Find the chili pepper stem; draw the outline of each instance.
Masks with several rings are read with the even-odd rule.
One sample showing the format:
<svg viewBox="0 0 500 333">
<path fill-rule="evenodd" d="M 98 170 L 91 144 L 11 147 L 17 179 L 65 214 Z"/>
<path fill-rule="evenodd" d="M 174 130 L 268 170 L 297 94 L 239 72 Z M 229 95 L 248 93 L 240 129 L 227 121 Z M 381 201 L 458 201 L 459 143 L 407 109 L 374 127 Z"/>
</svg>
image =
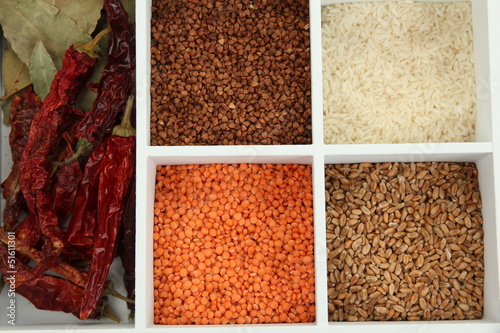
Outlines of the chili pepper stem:
<svg viewBox="0 0 500 333">
<path fill-rule="evenodd" d="M 95 49 L 100 41 L 109 33 L 110 33 L 111 29 L 110 28 L 106 28 L 95 36 L 91 41 L 85 44 L 79 43 L 75 44 L 75 49 L 80 52 L 85 53 L 91 56 L 92 57 L 96 58 L 98 57 L 95 52 Z"/>
<path fill-rule="evenodd" d="M 63 166 L 71 163 L 75 161 L 81 156 L 88 152 L 92 151 L 94 147 L 93 147 L 92 143 L 91 143 L 84 139 L 79 139 L 77 145 L 77 149 L 73 155 L 68 159 L 64 161 L 59 162 L 55 161 L 52 162 L 53 165 L 58 166 Z"/>
<path fill-rule="evenodd" d="M 100 317 L 102 317 L 110 319 L 117 323 L 120 323 L 121 321 L 120 319 L 112 309 L 106 304 L 105 303 L 102 309 Z"/>
<path fill-rule="evenodd" d="M 89 260 L 80 260 L 82 261 L 71 262 L 72 266 L 78 269 L 82 269 L 90 265 L 91 261 Z"/>
<path fill-rule="evenodd" d="M 128 321 L 130 322 L 134 322 L 135 318 L 135 312 L 134 310 L 130 310 L 130 313 L 128 317 Z"/>
<path fill-rule="evenodd" d="M 103 294 L 103 295 L 107 295 L 112 296 L 121 300 L 126 301 L 124 302 L 135 304 L 135 301 L 131 299 L 124 296 L 117 291 L 116 290 L 112 281 L 108 281 L 106 288 Z"/>
<path fill-rule="evenodd" d="M 132 127 L 130 118 L 132 113 L 133 107 L 134 96 L 129 96 L 127 102 L 126 108 L 121 123 L 113 128 L 112 135 L 123 137 L 128 137 L 136 135 L 136 130 Z M 52 164 L 58 166 L 63 166 L 73 162 L 86 153 L 93 150 L 93 146 L 91 142 L 90 142 L 85 139 L 80 138 L 77 144 L 77 148 L 73 156 L 66 160 L 61 162 L 53 161 Z"/>
<path fill-rule="evenodd" d="M 132 113 L 133 107 L 134 96 L 132 95 L 128 97 L 128 98 L 125 111 L 121 123 L 113 128 L 112 135 L 114 135 L 122 137 L 126 137 L 135 136 L 136 134 L 136 130 L 132 127 L 130 118 Z"/>
</svg>

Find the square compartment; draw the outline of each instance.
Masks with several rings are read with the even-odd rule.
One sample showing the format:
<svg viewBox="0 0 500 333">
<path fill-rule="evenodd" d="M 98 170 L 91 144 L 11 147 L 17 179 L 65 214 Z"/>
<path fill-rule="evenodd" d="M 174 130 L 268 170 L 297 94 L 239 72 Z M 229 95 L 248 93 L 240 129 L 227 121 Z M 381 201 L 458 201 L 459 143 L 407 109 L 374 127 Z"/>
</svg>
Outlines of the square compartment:
<svg viewBox="0 0 500 333">
<path fill-rule="evenodd" d="M 416 333 L 423 324 L 431 332 L 442 330 L 452 329 L 460 332 L 472 328 L 482 332 L 492 332 L 498 329 L 500 314 L 500 304 L 498 300 L 499 287 L 498 264 L 499 260 L 497 243 L 496 208 L 498 199 L 496 195 L 495 186 L 491 181 L 494 171 L 494 158 L 492 153 L 477 154 L 463 153 L 455 153 L 453 154 L 437 154 L 433 156 L 427 155 L 427 161 L 432 162 L 475 162 L 478 170 L 479 189 L 481 194 L 484 238 L 484 288 L 483 293 L 484 299 L 483 318 L 476 320 L 455 320 L 384 322 L 371 321 L 354 323 L 338 322 L 328 322 L 331 328 L 348 326 L 354 326 L 361 330 L 368 325 L 373 328 L 393 331 L 404 330 Z M 340 155 L 326 155 L 325 164 L 349 164 L 354 161 L 350 156 Z M 391 157 L 390 162 L 422 162 L 420 158 L 410 154 L 398 154 Z M 382 157 L 370 154 L 356 157 L 366 162 L 381 163 L 388 161 L 387 157 Z M 325 284 L 327 284 L 327 271 L 325 267 Z"/>
<path fill-rule="evenodd" d="M 330 164 L 325 166 L 328 287 L 329 309 L 329 320 L 336 321 L 457 320 L 474 320 L 483 318 L 484 256 L 482 205 L 479 189 L 478 173 L 475 163 L 435 162 L 386 162 L 380 163 Z"/>
<path fill-rule="evenodd" d="M 155 323 L 162 325 L 219 324 L 240 324 L 309 323 L 315 321 L 313 203 L 312 196 L 312 172 L 310 164 L 240 163 L 211 163 L 205 164 L 158 165 L 156 180 L 153 254 L 155 297 Z"/>
<path fill-rule="evenodd" d="M 415 53 L 416 45 L 423 50 L 427 44 L 439 49 L 439 43 L 424 39 L 422 35 L 414 36 L 417 26 L 411 26 L 412 22 L 408 23 L 396 20 L 395 26 L 384 26 L 385 21 L 365 20 L 378 29 L 379 38 L 375 33 L 371 39 L 365 40 L 366 34 L 359 37 L 359 42 L 365 45 L 377 45 L 381 54 L 372 57 L 381 61 L 368 62 L 375 68 L 366 68 L 366 76 L 362 75 L 365 54 L 362 49 L 343 51 L 350 61 L 347 68 L 336 62 L 339 73 L 358 73 L 359 80 L 349 80 L 347 86 L 342 88 L 343 82 L 335 81 L 336 92 L 345 88 L 347 94 L 355 92 L 337 102 L 343 105 L 335 108 L 357 109 L 352 117 L 342 110 L 333 113 L 327 118 L 324 112 L 325 144 L 392 143 L 449 142 L 486 142 L 492 140 L 491 124 L 491 94 L 488 35 L 487 2 L 471 0 L 471 7 L 473 52 L 472 57 L 474 68 L 454 65 L 453 70 L 445 69 L 451 79 L 455 70 L 469 73 L 473 76 L 469 85 L 475 89 L 476 100 L 474 108 L 472 94 L 461 103 L 454 106 L 445 98 L 432 96 L 441 91 L 437 84 L 445 76 L 439 73 L 444 70 L 440 64 L 441 59 L 429 53 L 430 57 L 421 59 Z M 394 47 L 396 51 L 402 53 L 401 57 L 392 54 L 387 34 L 399 27 L 402 32 L 395 32 L 397 43 Z M 382 12 L 387 13 L 389 21 L 399 8 L 402 11 L 412 4 L 404 3 L 400 8 L 392 7 L 377 8 Z M 346 3 L 361 4 L 368 1 L 322 0 L 322 6 Z M 354 26 L 342 36 L 352 33 L 352 38 L 356 38 L 355 29 L 359 22 L 339 19 L 345 27 L 350 23 Z M 428 7 L 434 3 L 444 3 L 449 4 L 456 1 L 424 1 L 415 1 L 416 5 Z M 474 109 L 475 120 L 465 120 L 463 108 Z M 373 83 L 380 93 L 363 92 L 371 88 L 368 84 L 362 83 L 364 78 Z M 425 132 L 425 139 L 420 139 L 419 131 L 409 131 L 413 126 L 423 132 L 434 126 L 437 130 Z M 391 75 L 409 78 L 406 89 L 403 80 L 390 80 Z M 448 121 L 439 122 L 439 114 L 441 109 L 446 111 Z M 326 88 L 331 86 L 323 80 L 325 108 L 327 103 Z M 391 109 L 400 109 L 391 117 L 383 116 Z M 425 74 L 436 82 L 433 87 L 429 82 L 424 82 Z M 372 112 L 376 115 L 369 121 L 364 120 L 374 108 L 379 109 Z M 422 71 L 411 71 L 412 66 L 421 63 Z M 405 48 L 407 40 L 411 40 L 413 44 L 407 52 Z M 398 129 L 406 134 L 398 138 Z M 380 106 L 369 106 L 379 100 Z M 420 120 L 413 112 L 423 115 Z M 362 98 L 356 95 L 356 91 L 365 96 Z M 327 44 L 335 52 L 334 45 Z M 472 136 L 468 134 L 476 126 Z M 461 131 L 454 134 L 455 128 Z M 437 20 L 432 18 L 431 25 Z M 423 114 L 428 108 L 430 113 Z M 432 73 L 433 67 L 438 72 Z M 322 31 L 323 44 L 325 39 Z M 456 40 L 462 40 L 457 35 Z M 354 61 L 358 56 L 359 62 Z M 461 92 L 460 96 L 467 95 Z M 343 10 L 340 15 L 347 12 Z M 343 131 L 350 133 L 344 135 Z M 343 43 L 348 43 L 344 38 Z M 453 97 L 449 100 L 457 100 Z M 333 109 L 332 103 L 329 108 Z M 342 124 L 344 118 L 346 123 Z"/>
<path fill-rule="evenodd" d="M 148 168 L 152 173 L 147 176 L 148 188 L 155 188 L 157 167 L 162 166 L 170 166 L 174 167 L 184 165 L 190 165 L 194 164 L 197 167 L 201 165 L 230 165 L 246 163 L 250 168 L 252 164 L 267 164 L 272 170 L 274 165 L 279 164 L 283 165 L 287 164 L 312 165 L 312 156 L 250 156 L 246 155 L 230 156 L 211 155 L 203 154 L 201 149 L 197 149 L 198 153 L 197 156 L 157 156 L 148 159 Z M 145 298 L 146 304 L 146 321 L 149 327 L 163 328 L 168 329 L 186 329 L 190 328 L 195 329 L 198 325 L 174 325 L 154 324 L 154 292 L 153 281 L 155 277 L 153 275 L 153 260 L 155 257 L 153 234 L 154 224 L 151 222 L 147 224 L 146 231 L 148 234 L 148 248 L 146 249 L 146 259 L 147 268 L 145 276 L 147 283 Z M 148 221 L 152 221 L 157 218 L 154 213 L 155 201 L 155 191 L 150 190 L 147 194 L 148 209 L 146 211 Z M 215 324 L 201 325 L 204 329 L 223 329 L 233 327 L 245 327 L 245 324 L 223 325 L 214 325 Z M 254 324 L 253 327 L 262 327 L 263 329 L 277 325 L 285 326 L 298 325 L 303 327 L 312 325 L 315 323 L 295 324 L 266 324 Z M 256 212 L 260 209 L 256 206 L 254 212 Z M 314 245 L 316 237 L 314 234 Z M 317 223 L 313 219 L 312 223 Z M 311 167 L 311 172 L 314 172 Z"/>
<path fill-rule="evenodd" d="M 308 0 L 290 2 L 242 1 L 204 1 L 189 3 L 173 1 L 167 5 L 152 6 L 151 35 L 151 146 L 233 145 L 269 145 L 310 144 L 312 139 L 311 120 L 311 79 Z"/>
</svg>

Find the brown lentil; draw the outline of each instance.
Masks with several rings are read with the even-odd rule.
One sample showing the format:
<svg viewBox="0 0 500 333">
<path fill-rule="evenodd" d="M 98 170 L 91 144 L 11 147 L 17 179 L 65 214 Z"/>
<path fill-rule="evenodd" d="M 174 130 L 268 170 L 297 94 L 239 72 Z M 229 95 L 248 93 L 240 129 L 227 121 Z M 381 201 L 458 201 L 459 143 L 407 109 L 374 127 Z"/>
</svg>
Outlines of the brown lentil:
<svg viewBox="0 0 500 333">
<path fill-rule="evenodd" d="M 305 0 L 290 1 L 274 0 L 193 0 L 189 1 L 167 0 L 154 0 L 152 4 L 151 41 L 151 145 L 162 145 L 311 144 L 311 101 L 309 27 L 309 3 Z"/>
<path fill-rule="evenodd" d="M 481 206 L 477 167 L 472 163 L 425 162 L 421 163 L 374 163 L 325 165 L 326 199 L 327 249 L 329 321 L 368 320 L 445 320 L 480 319 L 483 315 L 484 254 Z M 353 222 L 345 224 L 346 218 Z"/>
<path fill-rule="evenodd" d="M 242 164 L 233 165 L 219 164 L 199 165 L 157 166 L 154 217 L 154 322 L 158 324 L 239 324 L 311 322 L 315 320 L 315 290 L 314 249 L 311 166 L 300 165 Z"/>
</svg>

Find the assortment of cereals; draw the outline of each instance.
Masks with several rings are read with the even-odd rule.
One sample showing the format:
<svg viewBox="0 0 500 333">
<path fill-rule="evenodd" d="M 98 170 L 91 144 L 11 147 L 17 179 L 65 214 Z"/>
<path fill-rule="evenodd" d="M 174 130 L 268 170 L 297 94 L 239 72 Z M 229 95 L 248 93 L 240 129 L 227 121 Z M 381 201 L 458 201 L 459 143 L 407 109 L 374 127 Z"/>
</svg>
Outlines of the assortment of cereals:
<svg viewBox="0 0 500 333">
<path fill-rule="evenodd" d="M 260 144 L 267 145 L 311 143 L 311 94 L 309 28 L 309 4 L 307 0 L 229 0 L 225 1 L 209 0 L 180 1 L 176 0 L 153 0 L 152 5 L 151 36 L 151 145 L 237 145 Z"/>
<path fill-rule="evenodd" d="M 373 2 L 340 3 L 324 6 L 322 11 L 324 125 L 324 139 L 326 144 L 361 143 L 465 142 L 474 140 L 476 105 L 476 84 L 474 68 L 471 3 L 467 1 L 453 2 L 441 2 L 385 1 Z"/>
<path fill-rule="evenodd" d="M 481 319 L 483 314 L 484 253 L 481 205 L 476 166 L 472 163 L 364 163 L 326 166 L 326 189 L 328 296 L 329 321 Z"/>
<path fill-rule="evenodd" d="M 154 219 L 154 322 L 158 324 L 230 324 L 311 322 L 315 320 L 315 293 L 312 185 L 311 165 L 209 164 L 205 165 L 174 165 L 157 167 Z"/>
</svg>

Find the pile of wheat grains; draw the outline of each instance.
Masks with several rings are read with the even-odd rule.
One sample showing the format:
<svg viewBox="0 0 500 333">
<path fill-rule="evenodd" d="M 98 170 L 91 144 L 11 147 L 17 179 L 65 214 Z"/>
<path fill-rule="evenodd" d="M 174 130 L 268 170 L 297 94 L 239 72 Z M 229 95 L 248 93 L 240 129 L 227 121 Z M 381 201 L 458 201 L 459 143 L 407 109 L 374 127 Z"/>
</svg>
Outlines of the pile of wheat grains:
<svg viewBox="0 0 500 333">
<path fill-rule="evenodd" d="M 476 89 L 474 66 L 471 2 L 467 1 L 455 2 L 442 2 L 384 1 L 380 2 L 359 2 L 334 4 L 322 7 L 323 68 L 324 124 L 324 139 L 326 144 L 360 143 L 466 142 L 473 140 L 475 131 Z"/>
<path fill-rule="evenodd" d="M 481 203 L 476 166 L 472 163 L 372 163 L 326 165 L 326 190 L 328 294 L 329 320 L 333 321 L 481 319 L 483 314 L 484 253 Z"/>
<path fill-rule="evenodd" d="M 151 36 L 151 145 L 188 145 L 311 144 L 311 96 L 309 30 L 309 5 L 307 0 L 290 1 L 274 0 L 193 0 L 189 1 L 169 0 L 154 0 L 152 5 Z"/>
</svg>

